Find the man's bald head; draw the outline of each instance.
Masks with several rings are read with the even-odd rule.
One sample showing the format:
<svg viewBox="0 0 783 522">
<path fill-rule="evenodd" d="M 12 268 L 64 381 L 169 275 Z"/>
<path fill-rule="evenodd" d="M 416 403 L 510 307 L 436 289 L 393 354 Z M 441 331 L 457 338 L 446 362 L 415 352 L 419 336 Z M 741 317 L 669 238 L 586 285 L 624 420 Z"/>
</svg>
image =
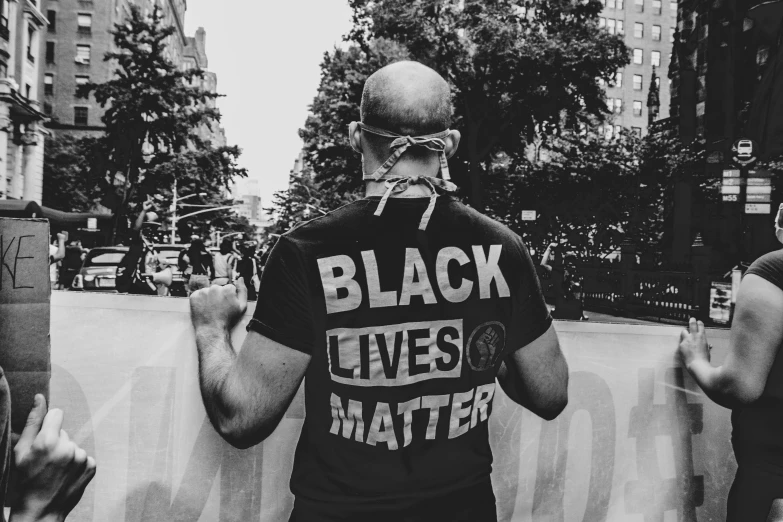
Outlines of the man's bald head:
<svg viewBox="0 0 783 522">
<path fill-rule="evenodd" d="M 386 66 L 372 74 L 367 80 L 364 87 L 361 104 L 361 119 L 363 123 L 401 134 L 414 136 L 430 134 L 446 130 L 451 125 L 452 108 L 449 84 L 437 72 L 417 62 L 409 61 L 401 61 Z"/>
</svg>

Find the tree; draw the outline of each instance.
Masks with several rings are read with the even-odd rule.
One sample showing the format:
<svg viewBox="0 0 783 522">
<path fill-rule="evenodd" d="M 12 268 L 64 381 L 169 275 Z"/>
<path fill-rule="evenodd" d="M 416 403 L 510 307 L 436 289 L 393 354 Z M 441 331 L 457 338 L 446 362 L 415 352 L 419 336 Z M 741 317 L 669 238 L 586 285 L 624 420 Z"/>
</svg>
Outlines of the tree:
<svg viewBox="0 0 783 522">
<path fill-rule="evenodd" d="M 70 135 L 56 135 L 46 140 L 43 173 L 43 194 L 42 201 L 44 206 L 68 212 L 88 212 L 93 210 L 96 202 L 100 197 L 100 191 L 93 181 L 89 178 L 90 166 L 90 155 L 93 149 L 94 142 L 93 138 L 78 139 Z"/>
<path fill-rule="evenodd" d="M 197 131 L 219 121 L 220 113 L 208 102 L 218 96 L 194 84 L 193 80 L 204 76 L 200 69 L 181 70 L 165 56 L 166 39 L 175 32 L 175 28 L 164 26 L 160 7 L 155 6 L 150 16 L 144 15 L 135 4 L 130 9 L 130 16 L 125 22 L 116 24 L 112 33 L 115 50 L 106 54 L 103 61 L 116 61 L 117 67 L 113 78 L 101 84 L 89 83 L 80 89 L 81 96 L 93 93 L 95 98 L 106 110 L 102 118 L 106 133 L 99 138 L 95 148 L 100 151 L 100 160 L 93 165 L 93 178 L 105 180 L 112 197 L 116 193 L 117 202 L 113 209 L 118 223 L 124 218 L 132 201 L 143 200 L 146 195 L 140 190 L 142 186 L 150 187 L 145 177 L 155 175 L 157 166 L 176 160 L 176 156 L 189 147 L 200 149 L 209 145 L 200 138 Z M 211 184 L 221 183 L 225 179 L 214 179 Z"/>
<path fill-rule="evenodd" d="M 408 1 L 404 0 L 350 0 L 355 25 L 349 37 L 369 56 L 373 53 L 372 38 L 384 38 L 398 43 L 412 58 L 434 68 L 449 81 L 455 91 L 456 127 L 461 130 L 463 138 L 458 158 L 465 165 L 454 168 L 457 182 L 470 187 L 470 203 L 480 210 L 484 207 L 480 178 L 491 173 L 492 157 L 499 152 L 510 154 L 523 150 L 537 137 L 555 134 L 564 127 L 576 127 L 579 123 L 592 125 L 603 119 L 606 108 L 604 90 L 598 79 L 612 83 L 618 70 L 628 63 L 628 50 L 621 37 L 612 35 L 598 27 L 598 16 L 603 6 L 599 1 L 555 0 L 531 3 L 523 0 L 466 0 L 462 3 L 437 0 Z"/>
</svg>

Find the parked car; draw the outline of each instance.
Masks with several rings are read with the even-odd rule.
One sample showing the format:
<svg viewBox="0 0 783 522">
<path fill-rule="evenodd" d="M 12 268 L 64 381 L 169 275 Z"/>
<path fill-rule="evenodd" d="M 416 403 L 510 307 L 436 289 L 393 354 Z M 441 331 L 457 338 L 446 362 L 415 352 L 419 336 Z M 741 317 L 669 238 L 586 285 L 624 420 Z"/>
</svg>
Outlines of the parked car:
<svg viewBox="0 0 783 522">
<path fill-rule="evenodd" d="M 179 254 L 186 248 L 185 245 L 177 244 L 173 245 L 169 244 L 157 244 L 153 246 L 166 260 L 170 267 L 172 272 L 172 283 L 170 287 L 170 293 L 174 296 L 186 296 L 184 276 L 178 265 Z"/>
<path fill-rule="evenodd" d="M 86 256 L 79 272 L 74 278 L 71 289 L 76 290 L 110 292 L 116 292 L 116 274 L 119 264 L 128 251 L 128 247 L 113 246 L 115 247 L 95 247 Z"/>
</svg>

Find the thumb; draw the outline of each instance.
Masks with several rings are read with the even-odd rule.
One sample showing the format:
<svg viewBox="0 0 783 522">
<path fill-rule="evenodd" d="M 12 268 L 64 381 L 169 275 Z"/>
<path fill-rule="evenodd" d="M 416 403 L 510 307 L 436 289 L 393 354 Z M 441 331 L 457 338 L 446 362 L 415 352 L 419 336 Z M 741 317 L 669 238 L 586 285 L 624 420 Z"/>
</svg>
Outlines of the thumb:
<svg viewBox="0 0 783 522">
<path fill-rule="evenodd" d="M 235 285 L 237 289 L 237 297 L 240 303 L 241 309 L 245 310 L 247 306 L 248 295 L 248 291 L 243 278 L 240 277 L 236 279 Z"/>
<path fill-rule="evenodd" d="M 42 394 L 36 394 L 34 400 L 34 405 L 30 412 L 24 429 L 17 444 L 24 448 L 29 448 L 40 431 L 45 417 L 47 413 L 47 406 L 45 398 Z"/>
</svg>

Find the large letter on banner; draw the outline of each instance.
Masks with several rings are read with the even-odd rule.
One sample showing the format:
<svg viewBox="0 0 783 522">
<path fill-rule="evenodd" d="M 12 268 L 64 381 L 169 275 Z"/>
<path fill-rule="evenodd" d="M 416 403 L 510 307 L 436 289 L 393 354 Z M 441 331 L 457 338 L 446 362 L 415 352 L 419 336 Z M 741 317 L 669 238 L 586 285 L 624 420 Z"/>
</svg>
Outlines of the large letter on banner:
<svg viewBox="0 0 783 522">
<path fill-rule="evenodd" d="M 704 476 L 694 476 L 691 436 L 703 432 L 703 404 L 687 404 L 684 389 L 683 372 L 682 368 L 670 368 L 666 373 L 666 404 L 654 404 L 654 387 L 655 369 L 641 368 L 639 372 L 639 405 L 632 408 L 630 415 L 629 436 L 636 439 L 638 480 L 627 483 L 625 489 L 626 513 L 643 514 L 645 522 L 662 521 L 666 510 L 677 510 L 679 522 L 697 522 L 695 508 L 704 503 Z M 655 439 L 660 436 L 671 437 L 676 474 L 674 478 L 662 478 Z M 657 502 L 651 502 L 650 498 L 657 498 Z"/>
<path fill-rule="evenodd" d="M 592 427 L 591 465 L 587 504 L 582 521 L 587 522 L 601 522 L 607 519 L 614 469 L 615 444 L 616 432 L 614 402 L 610 389 L 604 380 L 593 372 L 577 371 L 570 374 L 569 404 L 555 421 L 542 423 L 536 480 L 533 502 L 533 520 L 537 522 L 564 521 L 564 498 L 570 424 L 575 413 L 583 409 L 590 415 Z"/>
<path fill-rule="evenodd" d="M 220 470 L 220 522 L 256 522 L 260 520 L 262 444 L 246 451 L 240 451 L 224 443 L 205 416 L 186 466 L 182 481 L 172 501 L 174 452 L 176 443 L 173 436 L 175 370 L 171 368 L 142 367 L 135 371 L 132 380 L 131 403 L 131 427 L 129 466 L 129 483 L 135 473 L 146 479 L 141 488 L 128 494 L 126 505 L 126 522 L 153 522 L 167 520 L 199 520 L 211 491 Z M 149 406 L 159 405 L 156 409 Z"/>
</svg>

